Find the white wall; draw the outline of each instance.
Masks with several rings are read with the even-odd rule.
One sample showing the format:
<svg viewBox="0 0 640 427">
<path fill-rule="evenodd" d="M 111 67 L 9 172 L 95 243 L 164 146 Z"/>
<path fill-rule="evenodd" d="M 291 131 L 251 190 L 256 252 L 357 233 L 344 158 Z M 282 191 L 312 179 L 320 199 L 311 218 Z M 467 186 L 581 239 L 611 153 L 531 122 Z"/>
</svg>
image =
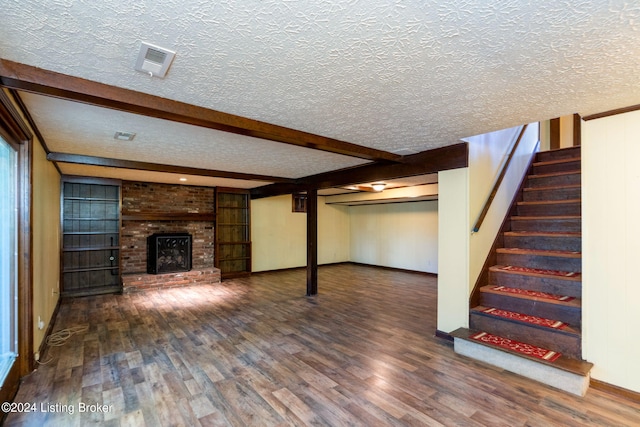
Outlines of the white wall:
<svg viewBox="0 0 640 427">
<path fill-rule="evenodd" d="M 424 201 L 422 202 L 400 203 L 354 206 L 350 208 L 351 261 L 360 263 L 432 273 L 438 273 L 438 201 Z"/>
<path fill-rule="evenodd" d="M 438 232 L 439 236 L 438 251 L 438 282 L 437 329 L 444 332 L 451 332 L 460 327 L 468 327 L 469 297 L 468 285 L 469 279 L 469 242 L 470 234 L 468 201 L 469 173 L 468 168 L 457 169 L 439 172 L 438 176 L 439 186 L 439 217 Z"/>
<path fill-rule="evenodd" d="M 638 335 L 640 328 L 640 283 L 638 269 L 640 257 L 640 169 L 637 162 L 640 157 L 640 110 L 610 117 L 584 122 L 582 128 L 582 151 L 583 305 L 583 357 L 594 364 L 591 377 L 640 393 L 640 370 L 637 365 L 640 358 L 640 342 Z"/>
<path fill-rule="evenodd" d="M 252 266 L 252 271 L 257 272 L 306 266 L 306 213 L 292 213 L 291 195 L 278 196 L 251 201 Z M 349 261 L 349 224 L 348 207 L 335 205 L 325 205 L 323 196 L 318 198 L 318 263 L 323 264 Z"/>
<path fill-rule="evenodd" d="M 517 190 L 538 142 L 538 124 L 532 124 L 528 128 L 515 154 L 503 182 L 479 231 L 472 234 L 473 227 L 488 197 L 519 131 L 520 127 L 508 129 L 464 139 L 469 143 L 469 168 L 439 172 L 439 232 L 438 329 L 444 332 L 450 332 L 460 327 L 468 327 L 469 297 L 496 236 Z"/>
<path fill-rule="evenodd" d="M 502 183 L 479 231 L 472 234 L 469 241 L 469 292 L 473 289 L 487 256 L 521 182 L 523 176 L 529 165 L 532 154 L 536 149 L 539 139 L 539 131 L 537 123 L 529 125 L 512 159 Z M 467 229 L 472 230 L 489 196 L 512 147 L 522 127 L 516 127 L 465 139 L 469 144 L 469 218 L 470 222 Z"/>
</svg>

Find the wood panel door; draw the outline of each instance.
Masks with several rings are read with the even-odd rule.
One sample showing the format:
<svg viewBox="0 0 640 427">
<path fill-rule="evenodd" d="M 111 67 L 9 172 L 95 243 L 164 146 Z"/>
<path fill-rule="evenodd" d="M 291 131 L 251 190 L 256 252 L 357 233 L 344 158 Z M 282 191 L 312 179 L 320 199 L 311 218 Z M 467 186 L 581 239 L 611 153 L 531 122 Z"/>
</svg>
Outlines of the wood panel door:
<svg viewBox="0 0 640 427">
<path fill-rule="evenodd" d="M 110 185 L 91 182 L 64 181 L 62 195 L 62 278 L 62 296 L 78 296 L 117 292 L 121 291 L 120 262 L 119 258 L 120 226 L 120 185 Z"/>
<path fill-rule="evenodd" d="M 223 278 L 250 274 L 251 270 L 250 214 L 250 196 L 248 190 L 225 188 L 216 188 L 216 207 L 215 252 L 215 266 L 220 269 Z"/>
</svg>

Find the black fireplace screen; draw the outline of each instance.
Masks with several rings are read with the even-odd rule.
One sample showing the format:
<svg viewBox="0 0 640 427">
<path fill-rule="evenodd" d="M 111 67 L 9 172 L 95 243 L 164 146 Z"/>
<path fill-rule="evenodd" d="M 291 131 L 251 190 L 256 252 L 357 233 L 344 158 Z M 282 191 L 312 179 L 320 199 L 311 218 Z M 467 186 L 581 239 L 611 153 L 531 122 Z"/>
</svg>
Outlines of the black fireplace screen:
<svg viewBox="0 0 640 427">
<path fill-rule="evenodd" d="M 153 234 L 147 238 L 147 273 L 152 274 L 156 274 L 185 271 L 190 271 L 192 267 L 192 236 L 187 233 L 173 233 L 171 234 Z"/>
</svg>

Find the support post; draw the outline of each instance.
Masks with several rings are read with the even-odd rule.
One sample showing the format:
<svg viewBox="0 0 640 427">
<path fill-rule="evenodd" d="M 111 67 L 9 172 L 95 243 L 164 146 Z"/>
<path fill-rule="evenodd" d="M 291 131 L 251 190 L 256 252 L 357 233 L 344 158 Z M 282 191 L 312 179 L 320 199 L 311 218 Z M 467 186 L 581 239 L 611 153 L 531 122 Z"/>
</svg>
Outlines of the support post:
<svg viewBox="0 0 640 427">
<path fill-rule="evenodd" d="M 317 230 L 317 189 L 307 189 L 307 296 L 317 295 L 318 291 L 318 275 L 317 246 L 318 235 Z"/>
</svg>

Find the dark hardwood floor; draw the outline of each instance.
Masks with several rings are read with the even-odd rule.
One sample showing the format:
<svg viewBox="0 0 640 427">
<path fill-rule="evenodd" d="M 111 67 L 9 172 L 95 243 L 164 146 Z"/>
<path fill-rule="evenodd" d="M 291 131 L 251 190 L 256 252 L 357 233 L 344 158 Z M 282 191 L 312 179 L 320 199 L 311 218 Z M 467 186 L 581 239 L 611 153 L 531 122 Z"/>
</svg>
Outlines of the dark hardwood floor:
<svg viewBox="0 0 640 427">
<path fill-rule="evenodd" d="M 42 359 L 54 358 L 24 380 L 15 402 L 36 403 L 36 412 L 8 415 L 7 426 L 84 426 L 94 424 L 110 426 L 286 426 L 290 425 L 363 426 L 406 425 L 489 426 L 640 426 L 640 403 L 616 398 L 592 388 L 583 399 L 454 354 L 450 343 L 434 337 L 436 326 L 436 278 L 425 275 L 349 264 L 320 267 L 318 297 L 306 298 L 306 270 L 262 273 L 217 284 L 122 295 L 106 295 L 64 300 L 53 331 L 85 325 L 89 329 L 72 337 L 65 346 L 50 348 Z"/>
</svg>

